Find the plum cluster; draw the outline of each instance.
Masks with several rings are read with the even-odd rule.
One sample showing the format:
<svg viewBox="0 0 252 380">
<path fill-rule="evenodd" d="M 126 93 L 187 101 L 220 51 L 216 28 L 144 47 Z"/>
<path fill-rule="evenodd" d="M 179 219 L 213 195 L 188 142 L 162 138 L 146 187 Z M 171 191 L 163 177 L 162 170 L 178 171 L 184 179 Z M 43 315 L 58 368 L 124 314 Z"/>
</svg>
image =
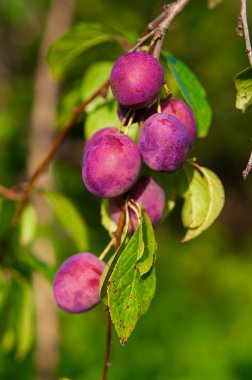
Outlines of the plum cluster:
<svg viewBox="0 0 252 380">
<path fill-rule="evenodd" d="M 169 97 L 157 100 L 164 82 L 164 71 L 159 61 L 147 52 L 139 51 L 125 54 L 116 61 L 113 67 L 110 78 L 111 90 L 118 104 L 118 116 L 124 125 L 129 119 L 128 115 L 132 115 L 131 122 L 139 122 L 139 134 L 137 143 L 114 126 L 106 126 L 95 133 L 86 143 L 83 150 L 82 171 L 83 182 L 90 193 L 98 197 L 109 199 L 110 215 L 117 224 L 121 213 L 128 204 L 129 220 L 128 234 L 132 234 L 138 226 L 139 218 L 136 205 L 140 202 L 143 210 L 147 213 L 154 226 L 159 222 L 164 212 L 166 202 L 164 189 L 151 177 L 141 175 L 142 161 L 152 170 L 160 172 L 174 172 L 182 166 L 187 158 L 189 150 L 196 137 L 196 125 L 193 113 L 186 103 L 179 99 Z M 95 306 L 99 301 L 99 281 L 106 264 L 92 253 L 80 253 L 66 260 L 59 269 L 54 280 L 54 294 L 56 302 L 63 310 L 74 313 L 83 312 Z"/>
</svg>

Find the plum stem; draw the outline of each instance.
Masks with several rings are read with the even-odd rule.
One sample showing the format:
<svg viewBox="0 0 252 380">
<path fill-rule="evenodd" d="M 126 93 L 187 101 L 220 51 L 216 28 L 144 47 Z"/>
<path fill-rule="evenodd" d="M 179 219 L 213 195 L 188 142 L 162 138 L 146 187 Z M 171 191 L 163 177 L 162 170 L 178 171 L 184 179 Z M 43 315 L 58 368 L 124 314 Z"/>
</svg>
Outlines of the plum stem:
<svg viewBox="0 0 252 380">
<path fill-rule="evenodd" d="M 115 243 L 116 242 L 116 238 L 113 236 L 107 245 L 104 249 L 100 256 L 99 257 L 100 260 L 103 260 L 112 247 Z"/>
</svg>

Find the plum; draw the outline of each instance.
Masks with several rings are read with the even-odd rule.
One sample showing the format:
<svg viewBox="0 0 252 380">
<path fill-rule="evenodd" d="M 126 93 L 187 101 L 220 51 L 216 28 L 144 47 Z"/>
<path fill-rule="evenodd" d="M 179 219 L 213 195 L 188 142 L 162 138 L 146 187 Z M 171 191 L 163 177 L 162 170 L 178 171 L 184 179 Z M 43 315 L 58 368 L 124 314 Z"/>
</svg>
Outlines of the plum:
<svg viewBox="0 0 252 380">
<path fill-rule="evenodd" d="M 138 139 L 139 146 L 143 159 L 147 166 L 156 171 L 162 171 L 173 172 L 183 165 L 187 157 L 190 145 L 189 138 L 187 130 L 181 121 L 174 116 L 164 113 L 156 113 L 148 118 L 144 123 L 140 131 L 139 140 Z"/>
<path fill-rule="evenodd" d="M 105 135 L 97 139 L 89 148 L 82 166 L 82 176 L 84 184 L 90 192 L 98 197 L 104 197 L 109 198 L 121 195 L 129 190 L 135 183 L 140 175 L 141 165 L 141 155 L 138 147 L 134 141 L 127 136 L 118 133 L 118 134 Z"/>
<path fill-rule="evenodd" d="M 142 176 L 135 185 L 129 192 L 127 196 L 123 196 L 115 198 L 109 199 L 109 204 L 110 212 L 111 216 L 116 223 L 118 223 L 120 214 L 125 204 L 126 197 L 135 202 L 140 202 L 143 209 L 148 215 L 153 225 L 156 225 L 162 217 L 165 207 L 165 193 L 162 187 L 151 177 L 146 176 Z M 132 234 L 138 225 L 138 219 L 134 211 L 131 208 L 129 211 L 130 215 L 129 233 Z"/>
<path fill-rule="evenodd" d="M 62 263 L 55 276 L 53 284 L 53 291 L 56 304 L 62 309 L 71 313 L 80 313 L 91 309 L 100 302 L 99 287 L 100 279 L 106 264 L 106 263 L 102 261 L 96 256 L 89 252 L 79 253 L 72 256 Z"/>
<path fill-rule="evenodd" d="M 141 108 L 145 107 L 154 101 L 158 94 L 164 82 L 164 72 L 161 63 L 149 53 L 141 51 L 128 53 L 120 57 L 115 63 L 112 69 L 110 80 L 112 92 L 115 98 L 120 104 L 129 108 Z"/>
<path fill-rule="evenodd" d="M 88 139 L 84 145 L 83 154 L 83 159 L 84 161 L 87 152 L 91 145 L 100 137 L 105 135 L 109 135 L 117 133 L 117 129 L 118 128 L 110 126 L 112 127 L 105 127 L 97 131 Z"/>
<path fill-rule="evenodd" d="M 161 99 L 160 102 L 161 108 L 161 112 L 165 113 L 170 114 L 176 117 L 183 123 L 186 128 L 188 132 L 189 140 L 191 146 L 194 142 L 196 137 L 196 123 L 193 112 L 190 108 L 185 102 L 180 99 L 176 98 L 169 98 L 171 99 L 165 98 L 167 99 Z"/>
</svg>

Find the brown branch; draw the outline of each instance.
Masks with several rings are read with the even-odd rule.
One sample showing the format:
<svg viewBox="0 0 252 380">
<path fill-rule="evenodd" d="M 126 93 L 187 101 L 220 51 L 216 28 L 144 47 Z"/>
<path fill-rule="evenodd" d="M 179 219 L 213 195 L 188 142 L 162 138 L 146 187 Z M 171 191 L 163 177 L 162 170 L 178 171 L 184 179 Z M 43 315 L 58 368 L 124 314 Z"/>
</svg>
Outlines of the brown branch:
<svg viewBox="0 0 252 380">
<path fill-rule="evenodd" d="M 243 170 L 242 175 L 244 180 L 246 180 L 247 177 L 252 169 L 252 150 L 250 154 L 250 155 L 246 168 Z"/>
<path fill-rule="evenodd" d="M 15 214 L 12 222 L 12 226 L 15 226 L 18 222 L 27 201 L 33 189 L 34 184 L 36 180 L 39 176 L 45 169 L 52 158 L 55 154 L 58 148 L 64 140 L 68 133 L 75 123 L 80 115 L 85 109 L 89 103 L 90 103 L 97 97 L 103 93 L 105 89 L 109 87 L 109 79 L 104 84 L 87 99 L 76 108 L 71 116 L 57 135 L 54 141 L 48 151 L 46 155 L 35 170 L 28 182 L 26 189 L 25 189 L 23 198 Z"/>
<path fill-rule="evenodd" d="M 246 0 L 241 0 L 240 3 L 241 4 L 240 13 L 238 20 L 238 25 L 236 29 L 237 32 L 239 36 L 243 36 L 244 35 L 246 49 L 246 53 L 248 56 L 249 61 L 251 66 L 252 66 L 252 51 L 250 39 L 248 24 L 247 17 L 247 11 L 246 7 L 247 3 Z"/>
<path fill-rule="evenodd" d="M 159 59 L 159 58 L 163 44 L 165 35 L 171 23 L 176 16 L 180 13 L 181 13 L 184 8 L 190 1 L 191 0 L 176 0 L 176 1 L 166 6 L 166 14 L 164 18 L 160 23 L 156 29 L 156 32 L 159 36 L 159 40 L 158 38 L 153 51 L 153 56 Z"/>
<path fill-rule="evenodd" d="M 21 194 L 11 189 L 7 188 L 0 184 L 0 195 L 5 198 L 12 201 L 22 201 L 24 196 L 21 192 Z"/>
<path fill-rule="evenodd" d="M 110 366 L 110 355 L 112 340 L 112 323 L 108 307 L 106 307 L 107 319 L 106 341 L 105 356 L 103 370 L 101 378 L 101 380 L 106 380 L 107 376 L 107 373 Z"/>
</svg>

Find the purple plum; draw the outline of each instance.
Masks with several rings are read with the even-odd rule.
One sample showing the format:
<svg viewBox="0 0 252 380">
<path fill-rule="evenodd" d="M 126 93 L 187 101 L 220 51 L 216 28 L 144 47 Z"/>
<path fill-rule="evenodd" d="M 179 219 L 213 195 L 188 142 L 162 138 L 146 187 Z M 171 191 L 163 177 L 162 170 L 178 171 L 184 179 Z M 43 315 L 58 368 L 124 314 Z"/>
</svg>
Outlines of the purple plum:
<svg viewBox="0 0 252 380">
<path fill-rule="evenodd" d="M 183 165 L 187 157 L 190 145 L 189 138 L 187 130 L 181 121 L 178 120 L 175 116 L 164 113 L 156 113 L 148 118 L 144 123 L 140 131 L 139 140 L 139 147 L 144 161 L 152 170 L 161 171 L 173 172 Z"/>
<path fill-rule="evenodd" d="M 164 113 L 170 114 L 176 117 L 183 123 L 186 128 L 188 132 L 189 140 L 191 146 L 194 142 L 196 137 L 196 123 L 193 112 L 190 108 L 185 102 L 180 99 L 176 98 L 169 98 L 171 99 L 166 98 L 166 99 L 160 99 L 161 111 Z"/>
<path fill-rule="evenodd" d="M 128 195 L 110 199 L 109 204 L 110 212 L 111 216 L 116 223 L 118 223 L 121 211 L 125 205 L 125 201 L 127 197 L 135 202 L 140 202 L 144 211 L 147 213 L 153 225 L 156 225 L 162 217 L 165 207 L 165 193 L 163 189 L 153 178 L 146 176 L 142 176 L 128 194 Z M 138 219 L 134 211 L 131 208 L 129 211 L 130 215 L 129 234 L 133 233 L 138 225 Z"/>
<path fill-rule="evenodd" d="M 141 165 L 141 155 L 138 147 L 134 141 L 130 138 L 128 136 L 117 133 L 100 137 L 91 145 L 86 155 L 82 168 L 82 176 L 84 184 L 90 192 L 98 197 L 110 198 L 121 195 L 129 190 L 135 183 L 140 175 Z"/>
<path fill-rule="evenodd" d="M 161 63 L 149 53 L 141 51 L 128 53 L 120 57 L 115 63 L 112 69 L 110 80 L 112 92 L 115 98 L 120 104 L 129 108 L 144 108 L 155 100 L 164 82 L 164 72 Z"/>
<path fill-rule="evenodd" d="M 88 139 L 84 145 L 83 154 L 83 160 L 84 160 L 88 150 L 93 143 L 100 137 L 105 135 L 109 135 L 117 133 L 117 131 L 118 131 L 116 127 L 112 127 L 112 126 L 110 127 L 106 127 L 101 129 L 97 131 Z"/>
<path fill-rule="evenodd" d="M 53 291 L 56 304 L 62 309 L 70 313 L 80 313 L 91 309 L 100 302 L 99 287 L 100 279 L 106 264 L 106 263 L 102 261 L 96 256 L 91 253 L 86 252 L 84 253 L 79 253 L 72 256 L 62 263 L 55 276 L 53 284 Z"/>
</svg>

